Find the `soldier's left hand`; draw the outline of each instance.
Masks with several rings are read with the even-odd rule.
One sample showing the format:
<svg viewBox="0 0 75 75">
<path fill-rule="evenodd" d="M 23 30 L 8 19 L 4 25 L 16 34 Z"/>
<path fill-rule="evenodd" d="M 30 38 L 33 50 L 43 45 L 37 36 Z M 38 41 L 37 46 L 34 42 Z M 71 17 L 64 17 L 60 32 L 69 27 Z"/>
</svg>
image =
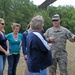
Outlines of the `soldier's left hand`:
<svg viewBox="0 0 75 75">
<path fill-rule="evenodd" d="M 72 39 L 75 39 L 75 35 L 74 36 L 73 34 Z"/>
</svg>

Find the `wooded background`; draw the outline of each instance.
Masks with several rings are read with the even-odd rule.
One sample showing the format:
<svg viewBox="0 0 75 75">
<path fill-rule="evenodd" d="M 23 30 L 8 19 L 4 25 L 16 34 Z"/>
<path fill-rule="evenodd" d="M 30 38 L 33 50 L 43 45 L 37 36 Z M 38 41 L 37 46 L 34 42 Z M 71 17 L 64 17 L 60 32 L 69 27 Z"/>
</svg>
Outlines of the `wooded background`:
<svg viewBox="0 0 75 75">
<path fill-rule="evenodd" d="M 10 32 L 11 32 L 11 25 L 13 22 L 17 22 L 17 23 L 21 24 L 21 30 L 20 31 L 21 33 L 26 30 L 26 28 L 30 21 L 33 16 L 38 15 L 38 14 L 43 16 L 44 20 L 44 30 L 45 30 L 50 27 L 52 26 L 52 22 L 51 19 L 53 15 L 57 13 L 60 14 L 61 20 L 62 20 L 61 25 L 67 28 L 72 31 L 75 35 L 75 8 L 72 6 L 60 6 L 56 7 L 52 6 L 48 6 L 47 9 L 43 9 L 43 10 L 37 7 L 40 7 L 35 5 L 34 6 L 33 2 L 32 2 L 29 0 L 0 0 L 0 17 L 4 19 L 5 21 L 5 26 L 6 34 Z"/>
</svg>

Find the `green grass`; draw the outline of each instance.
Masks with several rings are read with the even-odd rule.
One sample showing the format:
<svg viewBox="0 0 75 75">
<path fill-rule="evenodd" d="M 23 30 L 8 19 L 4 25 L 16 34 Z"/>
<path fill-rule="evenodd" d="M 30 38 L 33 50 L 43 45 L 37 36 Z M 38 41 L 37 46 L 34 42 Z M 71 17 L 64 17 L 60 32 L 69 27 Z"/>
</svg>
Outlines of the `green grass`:
<svg viewBox="0 0 75 75">
<path fill-rule="evenodd" d="M 66 49 L 68 53 L 68 68 L 67 66 L 68 70 L 68 75 L 75 75 L 75 43 L 70 43 L 72 42 L 67 41 L 67 46 L 66 44 L 67 48 Z M 21 56 L 18 64 L 17 71 L 17 75 L 24 75 L 25 63 L 22 53 L 21 51 Z M 7 75 L 7 61 L 6 63 L 5 70 L 4 71 L 4 75 Z M 57 75 L 61 75 L 59 73 L 59 68 L 57 71 Z"/>
<path fill-rule="evenodd" d="M 68 53 L 68 68 L 67 66 L 68 71 L 68 75 L 75 75 L 75 43 L 72 43 L 68 41 L 67 40 L 66 49 Z M 57 74 L 58 75 L 60 75 L 59 70 L 59 69 L 58 67 Z"/>
</svg>

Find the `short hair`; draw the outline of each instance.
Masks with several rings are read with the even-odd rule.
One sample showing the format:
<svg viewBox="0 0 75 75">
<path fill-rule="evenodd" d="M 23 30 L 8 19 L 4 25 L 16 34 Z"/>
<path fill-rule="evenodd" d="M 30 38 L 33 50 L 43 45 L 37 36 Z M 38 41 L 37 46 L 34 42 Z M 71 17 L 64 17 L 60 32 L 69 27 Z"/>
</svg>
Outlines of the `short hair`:
<svg viewBox="0 0 75 75">
<path fill-rule="evenodd" d="M 37 30 L 42 26 L 40 25 L 44 26 L 44 20 L 42 16 L 38 15 L 34 17 L 33 17 L 31 21 L 30 22 L 31 27 L 33 30 Z"/>
<path fill-rule="evenodd" d="M 22 28 L 21 27 L 21 25 L 17 23 L 12 23 L 11 27 L 13 31 L 15 28 L 16 27 Z"/>
</svg>

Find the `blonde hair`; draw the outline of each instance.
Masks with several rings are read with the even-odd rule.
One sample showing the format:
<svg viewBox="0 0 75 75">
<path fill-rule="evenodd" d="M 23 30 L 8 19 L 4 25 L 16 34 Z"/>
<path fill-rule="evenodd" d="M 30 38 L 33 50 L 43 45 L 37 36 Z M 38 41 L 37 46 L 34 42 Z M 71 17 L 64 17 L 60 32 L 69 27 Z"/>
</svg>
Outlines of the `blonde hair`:
<svg viewBox="0 0 75 75">
<path fill-rule="evenodd" d="M 21 27 L 21 25 L 17 23 L 12 23 L 11 27 L 13 31 L 15 28 L 16 27 L 22 28 Z"/>
<path fill-rule="evenodd" d="M 0 18 L 0 22 L 3 21 L 5 20 L 2 18 Z"/>
<path fill-rule="evenodd" d="M 3 29 L 0 31 L 5 32 L 5 30 Z"/>
</svg>

